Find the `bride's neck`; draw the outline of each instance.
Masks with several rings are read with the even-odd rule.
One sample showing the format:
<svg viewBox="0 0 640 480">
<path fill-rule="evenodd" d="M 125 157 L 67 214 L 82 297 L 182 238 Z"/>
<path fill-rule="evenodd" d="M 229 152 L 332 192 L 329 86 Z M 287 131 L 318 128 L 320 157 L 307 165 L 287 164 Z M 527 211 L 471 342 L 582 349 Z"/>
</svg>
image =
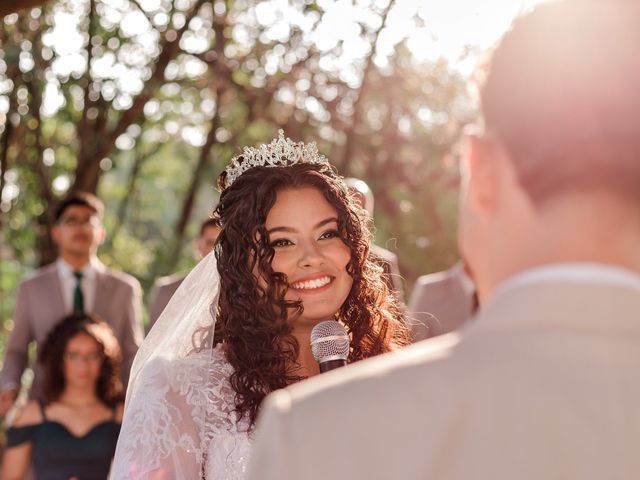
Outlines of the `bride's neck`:
<svg viewBox="0 0 640 480">
<path fill-rule="evenodd" d="M 312 354 L 310 343 L 311 328 L 307 329 L 298 329 L 294 330 L 293 335 L 297 339 L 299 346 L 299 353 L 297 361 L 299 368 L 297 372 L 300 376 L 309 377 L 316 375 L 320 373 L 319 366 Z"/>
</svg>

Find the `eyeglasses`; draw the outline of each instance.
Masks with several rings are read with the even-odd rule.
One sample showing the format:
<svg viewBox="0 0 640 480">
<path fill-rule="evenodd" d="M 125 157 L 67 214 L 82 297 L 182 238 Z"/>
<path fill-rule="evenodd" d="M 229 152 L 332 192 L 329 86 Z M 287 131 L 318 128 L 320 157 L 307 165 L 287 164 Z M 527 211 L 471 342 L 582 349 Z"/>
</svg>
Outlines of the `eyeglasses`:
<svg viewBox="0 0 640 480">
<path fill-rule="evenodd" d="M 77 352 L 64 352 L 64 358 L 70 362 L 73 363 L 87 362 L 88 363 L 96 363 L 100 362 L 104 359 L 104 355 L 99 352 L 94 352 L 86 354 L 82 354 Z"/>
<path fill-rule="evenodd" d="M 92 228 L 99 227 L 101 223 L 99 218 L 96 216 L 92 216 L 85 218 L 81 218 L 72 216 L 61 218 L 58 223 L 65 226 L 74 228 L 79 227 L 83 227 L 88 226 Z"/>
</svg>

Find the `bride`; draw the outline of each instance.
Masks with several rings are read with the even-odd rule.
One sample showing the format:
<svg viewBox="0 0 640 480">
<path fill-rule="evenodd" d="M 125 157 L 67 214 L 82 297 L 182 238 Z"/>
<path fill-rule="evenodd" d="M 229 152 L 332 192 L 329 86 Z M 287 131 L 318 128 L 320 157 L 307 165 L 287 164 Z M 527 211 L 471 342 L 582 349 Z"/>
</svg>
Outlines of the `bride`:
<svg viewBox="0 0 640 480">
<path fill-rule="evenodd" d="M 369 233 L 364 212 L 349 195 L 344 184 L 314 144 L 294 143 L 281 133 L 269 144 L 243 150 L 219 177 L 220 201 L 213 214 L 223 226 L 215 251 L 201 261 L 182 284 L 141 347 L 133 365 L 124 418 L 112 471 L 112 479 L 243 479 L 248 462 L 253 428 L 262 401 L 268 393 L 320 373 L 309 346 L 310 331 L 318 322 L 333 318 L 344 325 L 351 339 L 350 363 L 379 354 L 409 343 L 394 295 L 388 291 L 380 268 L 369 259 Z"/>
</svg>

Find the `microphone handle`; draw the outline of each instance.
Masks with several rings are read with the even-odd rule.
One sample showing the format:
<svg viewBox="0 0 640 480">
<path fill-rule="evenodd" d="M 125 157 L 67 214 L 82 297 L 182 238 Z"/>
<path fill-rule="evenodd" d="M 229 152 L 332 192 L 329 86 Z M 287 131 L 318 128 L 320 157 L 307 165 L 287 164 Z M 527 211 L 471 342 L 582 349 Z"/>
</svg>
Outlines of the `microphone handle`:
<svg viewBox="0 0 640 480">
<path fill-rule="evenodd" d="M 320 369 L 320 373 L 324 373 L 337 368 L 342 367 L 347 365 L 347 361 L 343 359 L 333 359 L 335 360 L 331 360 L 320 363 L 319 364 Z"/>
</svg>

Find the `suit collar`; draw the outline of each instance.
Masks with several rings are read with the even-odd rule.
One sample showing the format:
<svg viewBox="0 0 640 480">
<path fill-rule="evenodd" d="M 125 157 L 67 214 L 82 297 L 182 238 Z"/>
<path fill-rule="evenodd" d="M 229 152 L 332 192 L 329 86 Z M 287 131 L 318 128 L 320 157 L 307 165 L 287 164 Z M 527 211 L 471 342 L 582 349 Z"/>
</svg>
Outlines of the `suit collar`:
<svg viewBox="0 0 640 480">
<path fill-rule="evenodd" d="M 451 276 L 457 279 L 466 297 L 470 297 L 476 294 L 476 290 L 475 285 L 472 279 L 466 272 L 462 261 L 459 261 L 449 269 Z"/>
<path fill-rule="evenodd" d="M 96 256 L 92 256 L 87 264 L 80 270 L 85 277 L 89 277 L 105 271 L 104 265 L 100 262 Z M 63 258 L 59 257 L 55 263 L 56 267 L 61 275 L 69 276 L 73 274 L 74 270 Z"/>
<path fill-rule="evenodd" d="M 640 274 L 631 270 L 615 266 L 596 263 L 558 263 L 529 269 L 515 275 L 501 283 L 495 290 L 492 296 L 499 296 L 513 288 L 517 288 L 521 286 L 557 282 L 577 284 L 605 284 L 623 286 L 635 289 L 640 293 Z"/>
<path fill-rule="evenodd" d="M 499 331 L 554 332 L 568 331 L 595 332 L 600 335 L 625 334 L 640 335 L 640 288 L 633 282 L 615 282 L 597 277 L 573 282 L 570 276 L 565 279 L 551 277 L 543 281 L 519 282 L 498 291 L 483 305 L 474 322 L 468 327 L 468 333 L 488 333 L 495 334 Z"/>
</svg>

